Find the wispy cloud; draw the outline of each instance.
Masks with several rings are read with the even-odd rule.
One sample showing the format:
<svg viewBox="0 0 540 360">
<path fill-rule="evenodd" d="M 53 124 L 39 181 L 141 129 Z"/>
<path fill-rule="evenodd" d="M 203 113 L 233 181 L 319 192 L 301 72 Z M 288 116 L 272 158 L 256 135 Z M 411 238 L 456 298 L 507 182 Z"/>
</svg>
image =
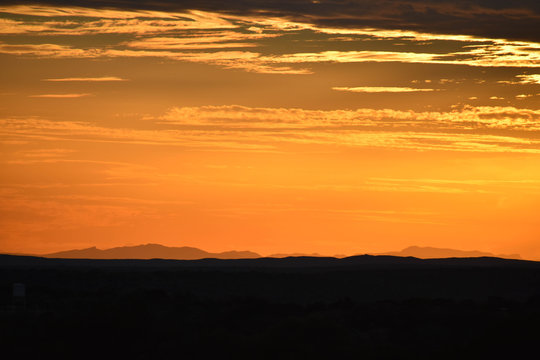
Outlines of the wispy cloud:
<svg viewBox="0 0 540 360">
<path fill-rule="evenodd" d="M 153 18 L 160 17 L 175 18 L 175 13 L 159 11 L 152 11 L 138 10 L 140 11 L 101 9 L 95 9 L 83 7 L 56 7 L 35 5 L 35 6 L 22 5 L 0 6 L 0 12 L 13 14 L 46 17 L 78 17 L 101 18 Z"/>
<path fill-rule="evenodd" d="M 52 158 L 52 159 L 64 157 L 76 151 L 71 149 L 55 148 L 47 148 L 45 149 L 29 150 L 21 152 L 21 156 L 27 158 L 34 158 L 43 159 Z"/>
<path fill-rule="evenodd" d="M 0 43 L 0 53 L 28 56 L 32 56 L 52 58 L 117 58 L 121 57 L 132 58 L 167 58 L 172 60 L 211 64 L 220 66 L 231 69 L 242 69 L 250 72 L 284 74 L 307 74 L 312 73 L 308 70 L 294 68 L 290 66 L 271 64 L 259 60 L 260 54 L 255 52 L 243 51 L 192 52 L 182 52 L 163 50 L 135 50 L 125 49 L 121 50 L 111 49 L 97 49 L 99 48 L 85 49 L 75 48 L 67 45 L 47 44 L 35 44 L 13 45 L 4 44 Z"/>
<path fill-rule="evenodd" d="M 516 77 L 520 79 L 520 83 L 527 84 L 540 84 L 540 74 L 526 74 L 522 75 L 519 75 Z"/>
<path fill-rule="evenodd" d="M 280 34 L 244 33 L 229 31 L 218 31 L 210 32 L 198 32 L 186 34 L 180 37 L 153 37 L 134 40 L 126 42 L 125 45 L 131 48 L 146 49 L 162 49 L 166 50 L 185 49 L 200 49 L 223 48 L 254 47 L 258 45 L 254 42 L 247 42 L 252 40 L 265 39 L 280 36 Z"/>
<path fill-rule="evenodd" d="M 178 30 L 207 29 L 219 29 L 236 28 L 237 26 L 218 13 L 191 10 L 180 13 L 176 12 L 116 10 L 75 7 L 22 6 L 14 6 L 0 7 L 0 13 L 23 15 L 28 15 L 45 19 L 56 18 L 61 20 L 51 21 L 31 21 L 26 22 L 11 20 L 3 25 L 0 33 L 8 33 L 12 31 L 16 33 L 30 33 L 40 31 L 36 35 L 67 34 L 74 35 L 78 34 L 103 33 L 151 33 Z M 61 18 L 73 18 L 75 17 L 84 21 L 72 21 Z"/>
<path fill-rule="evenodd" d="M 31 95 L 28 97 L 39 98 L 77 98 L 84 97 L 92 95 L 88 93 L 72 93 L 70 94 L 45 94 Z"/>
<path fill-rule="evenodd" d="M 462 51 L 444 54 L 400 51 L 325 51 L 313 53 L 298 53 L 261 57 L 263 61 L 278 63 L 300 63 L 323 62 L 346 63 L 377 62 L 389 62 L 462 65 L 485 67 L 528 67 L 533 68 L 540 67 L 540 44 L 529 45 L 525 44 L 513 44 L 508 46 L 490 45 L 483 45 L 473 46 Z"/>
<path fill-rule="evenodd" d="M 516 76 L 517 80 L 509 81 L 503 80 L 505 81 L 499 81 L 499 83 L 512 84 L 540 84 L 540 74 L 521 74 L 523 75 L 518 75 Z"/>
<path fill-rule="evenodd" d="M 127 79 L 119 78 L 121 77 L 109 76 L 105 76 L 103 77 L 76 77 L 60 78 L 56 78 L 42 79 L 42 81 L 55 82 L 110 82 L 127 81 Z"/>
<path fill-rule="evenodd" d="M 171 124 L 186 125 L 202 125 L 230 127 L 257 128 L 266 126 L 270 127 L 313 128 L 317 129 L 342 127 L 352 129 L 356 127 L 362 127 L 382 130 L 388 128 L 394 129 L 399 128 L 407 129 L 414 128 L 433 128 L 449 130 L 495 129 L 508 130 L 516 129 L 532 131 L 540 130 L 540 110 L 521 109 L 513 107 L 481 106 L 469 106 L 445 112 L 429 112 L 401 111 L 389 109 L 380 110 L 365 108 L 353 110 L 314 110 L 279 108 L 256 108 L 234 105 L 228 106 L 209 106 L 173 108 L 156 120 Z"/>
<path fill-rule="evenodd" d="M 50 44 L 19 44 L 15 45 L 0 43 L 0 53 L 16 55 L 29 55 L 41 57 L 64 58 L 139 57 L 169 58 L 174 60 L 194 62 L 204 62 L 219 65 L 230 68 L 241 68 L 249 71 L 264 72 L 307 74 L 312 72 L 306 69 L 293 69 L 287 64 L 332 63 L 393 62 L 433 64 L 462 65 L 485 67 L 540 67 L 540 51 L 501 50 L 495 51 L 487 48 L 447 54 L 405 52 L 395 51 L 325 51 L 314 53 L 297 53 L 278 55 L 262 55 L 257 52 L 240 51 L 194 52 L 176 52 L 175 46 L 182 48 L 189 49 L 188 45 L 171 45 L 172 49 L 162 50 L 167 47 L 162 41 L 153 51 L 151 42 L 148 49 L 135 50 L 121 49 L 104 49 L 96 48 L 88 49 L 78 48 L 66 45 Z M 214 44 L 193 44 L 192 50 L 199 49 L 230 47 L 226 42 L 222 46 Z M 143 48 L 144 42 L 135 45 Z"/>
<path fill-rule="evenodd" d="M 503 179 L 432 179 L 426 178 L 370 178 L 365 181 L 365 186 L 371 190 L 384 191 L 409 192 L 423 192 L 446 193 L 462 194 L 471 193 L 497 193 L 511 189 L 518 189 L 532 192 L 536 192 L 540 191 L 540 180 L 532 179 L 518 179 L 520 180 L 511 179 L 507 180 Z"/>
<path fill-rule="evenodd" d="M 413 92 L 429 92 L 436 91 L 436 89 L 424 88 L 397 87 L 332 87 L 333 90 L 350 92 L 367 93 L 392 93 Z"/>
<path fill-rule="evenodd" d="M 183 147 L 195 150 L 263 151 L 270 152 L 278 151 L 285 144 L 394 149 L 403 149 L 417 151 L 432 151 L 540 153 L 540 110 L 519 109 L 512 107 L 468 107 L 447 112 L 425 112 L 365 109 L 349 110 L 315 110 L 276 108 L 254 108 L 238 106 L 175 107 L 162 116 L 144 118 L 153 126 L 154 130 L 105 127 L 83 122 L 58 122 L 42 119 L 1 119 L 0 139 L 15 141 L 34 139 L 57 142 L 66 141 L 113 143 Z"/>
</svg>

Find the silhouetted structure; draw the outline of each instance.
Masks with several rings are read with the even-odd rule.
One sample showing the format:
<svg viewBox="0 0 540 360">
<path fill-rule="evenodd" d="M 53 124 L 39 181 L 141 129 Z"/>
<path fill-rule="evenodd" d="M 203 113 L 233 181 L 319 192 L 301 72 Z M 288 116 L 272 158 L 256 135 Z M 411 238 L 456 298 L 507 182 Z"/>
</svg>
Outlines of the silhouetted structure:
<svg viewBox="0 0 540 360">
<path fill-rule="evenodd" d="M 20 283 L 14 283 L 13 286 L 13 293 L 12 304 L 15 309 L 24 309 L 26 306 L 26 288 L 24 284 Z"/>
</svg>

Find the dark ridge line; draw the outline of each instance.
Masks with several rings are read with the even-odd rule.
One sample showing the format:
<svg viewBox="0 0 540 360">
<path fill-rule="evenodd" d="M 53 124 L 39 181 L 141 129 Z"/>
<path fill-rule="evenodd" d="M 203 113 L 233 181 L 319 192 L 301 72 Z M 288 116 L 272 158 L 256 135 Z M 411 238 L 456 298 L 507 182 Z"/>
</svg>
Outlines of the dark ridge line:
<svg viewBox="0 0 540 360">
<path fill-rule="evenodd" d="M 116 268 L 129 267 L 152 268 L 207 268 L 226 269 L 237 268 L 300 269 L 304 268 L 337 269 L 372 267 L 383 268 L 432 268 L 436 267 L 459 268 L 473 267 L 477 268 L 486 267 L 540 267 L 540 261 L 507 259 L 495 257 L 488 257 L 423 259 L 410 256 L 404 257 L 381 255 L 358 255 L 344 258 L 326 257 L 312 257 L 308 256 L 277 258 L 266 257 L 258 258 L 230 259 L 207 258 L 194 260 L 156 259 L 82 259 L 48 258 L 36 256 L 23 256 L 0 254 L 0 267 L 94 267 L 111 267 Z"/>
</svg>

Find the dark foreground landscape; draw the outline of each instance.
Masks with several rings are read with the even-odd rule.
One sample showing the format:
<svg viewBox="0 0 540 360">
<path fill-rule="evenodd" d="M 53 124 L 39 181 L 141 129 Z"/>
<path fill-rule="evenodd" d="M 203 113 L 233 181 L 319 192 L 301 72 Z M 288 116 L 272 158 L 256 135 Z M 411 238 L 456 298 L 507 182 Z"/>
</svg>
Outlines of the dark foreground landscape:
<svg viewBox="0 0 540 360">
<path fill-rule="evenodd" d="M 298 258 L 225 260 L 210 259 L 186 261 L 168 260 L 76 260 L 0 255 L 0 344 L 5 358 L 56 358 L 85 359 L 106 358 L 139 359 L 189 359 L 204 358 L 227 359 L 398 359 L 525 358 L 525 354 L 535 354 L 540 333 L 540 263 L 496 258 L 436 259 L 425 260 L 388 256 L 359 256 L 341 259 L 302 257 Z M 13 297 L 13 283 L 25 286 L 25 298 Z"/>
</svg>

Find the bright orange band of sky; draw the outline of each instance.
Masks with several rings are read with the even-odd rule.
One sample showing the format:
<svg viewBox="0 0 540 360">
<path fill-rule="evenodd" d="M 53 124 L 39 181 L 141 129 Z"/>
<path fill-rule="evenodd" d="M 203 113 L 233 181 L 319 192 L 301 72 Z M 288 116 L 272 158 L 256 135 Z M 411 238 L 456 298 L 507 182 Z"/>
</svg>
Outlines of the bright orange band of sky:
<svg viewBox="0 0 540 360">
<path fill-rule="evenodd" d="M 198 247 L 207 251 L 250 250 L 263 254 L 300 252 L 333 255 L 391 251 L 414 245 L 521 254 L 523 258 L 540 259 L 540 42 L 456 33 L 332 26 L 287 17 L 192 10 L 170 11 L 17 5 L 0 7 L 0 141 L 1 147 L 0 252 L 41 253 L 95 246 L 104 248 L 145 243 Z"/>
</svg>

